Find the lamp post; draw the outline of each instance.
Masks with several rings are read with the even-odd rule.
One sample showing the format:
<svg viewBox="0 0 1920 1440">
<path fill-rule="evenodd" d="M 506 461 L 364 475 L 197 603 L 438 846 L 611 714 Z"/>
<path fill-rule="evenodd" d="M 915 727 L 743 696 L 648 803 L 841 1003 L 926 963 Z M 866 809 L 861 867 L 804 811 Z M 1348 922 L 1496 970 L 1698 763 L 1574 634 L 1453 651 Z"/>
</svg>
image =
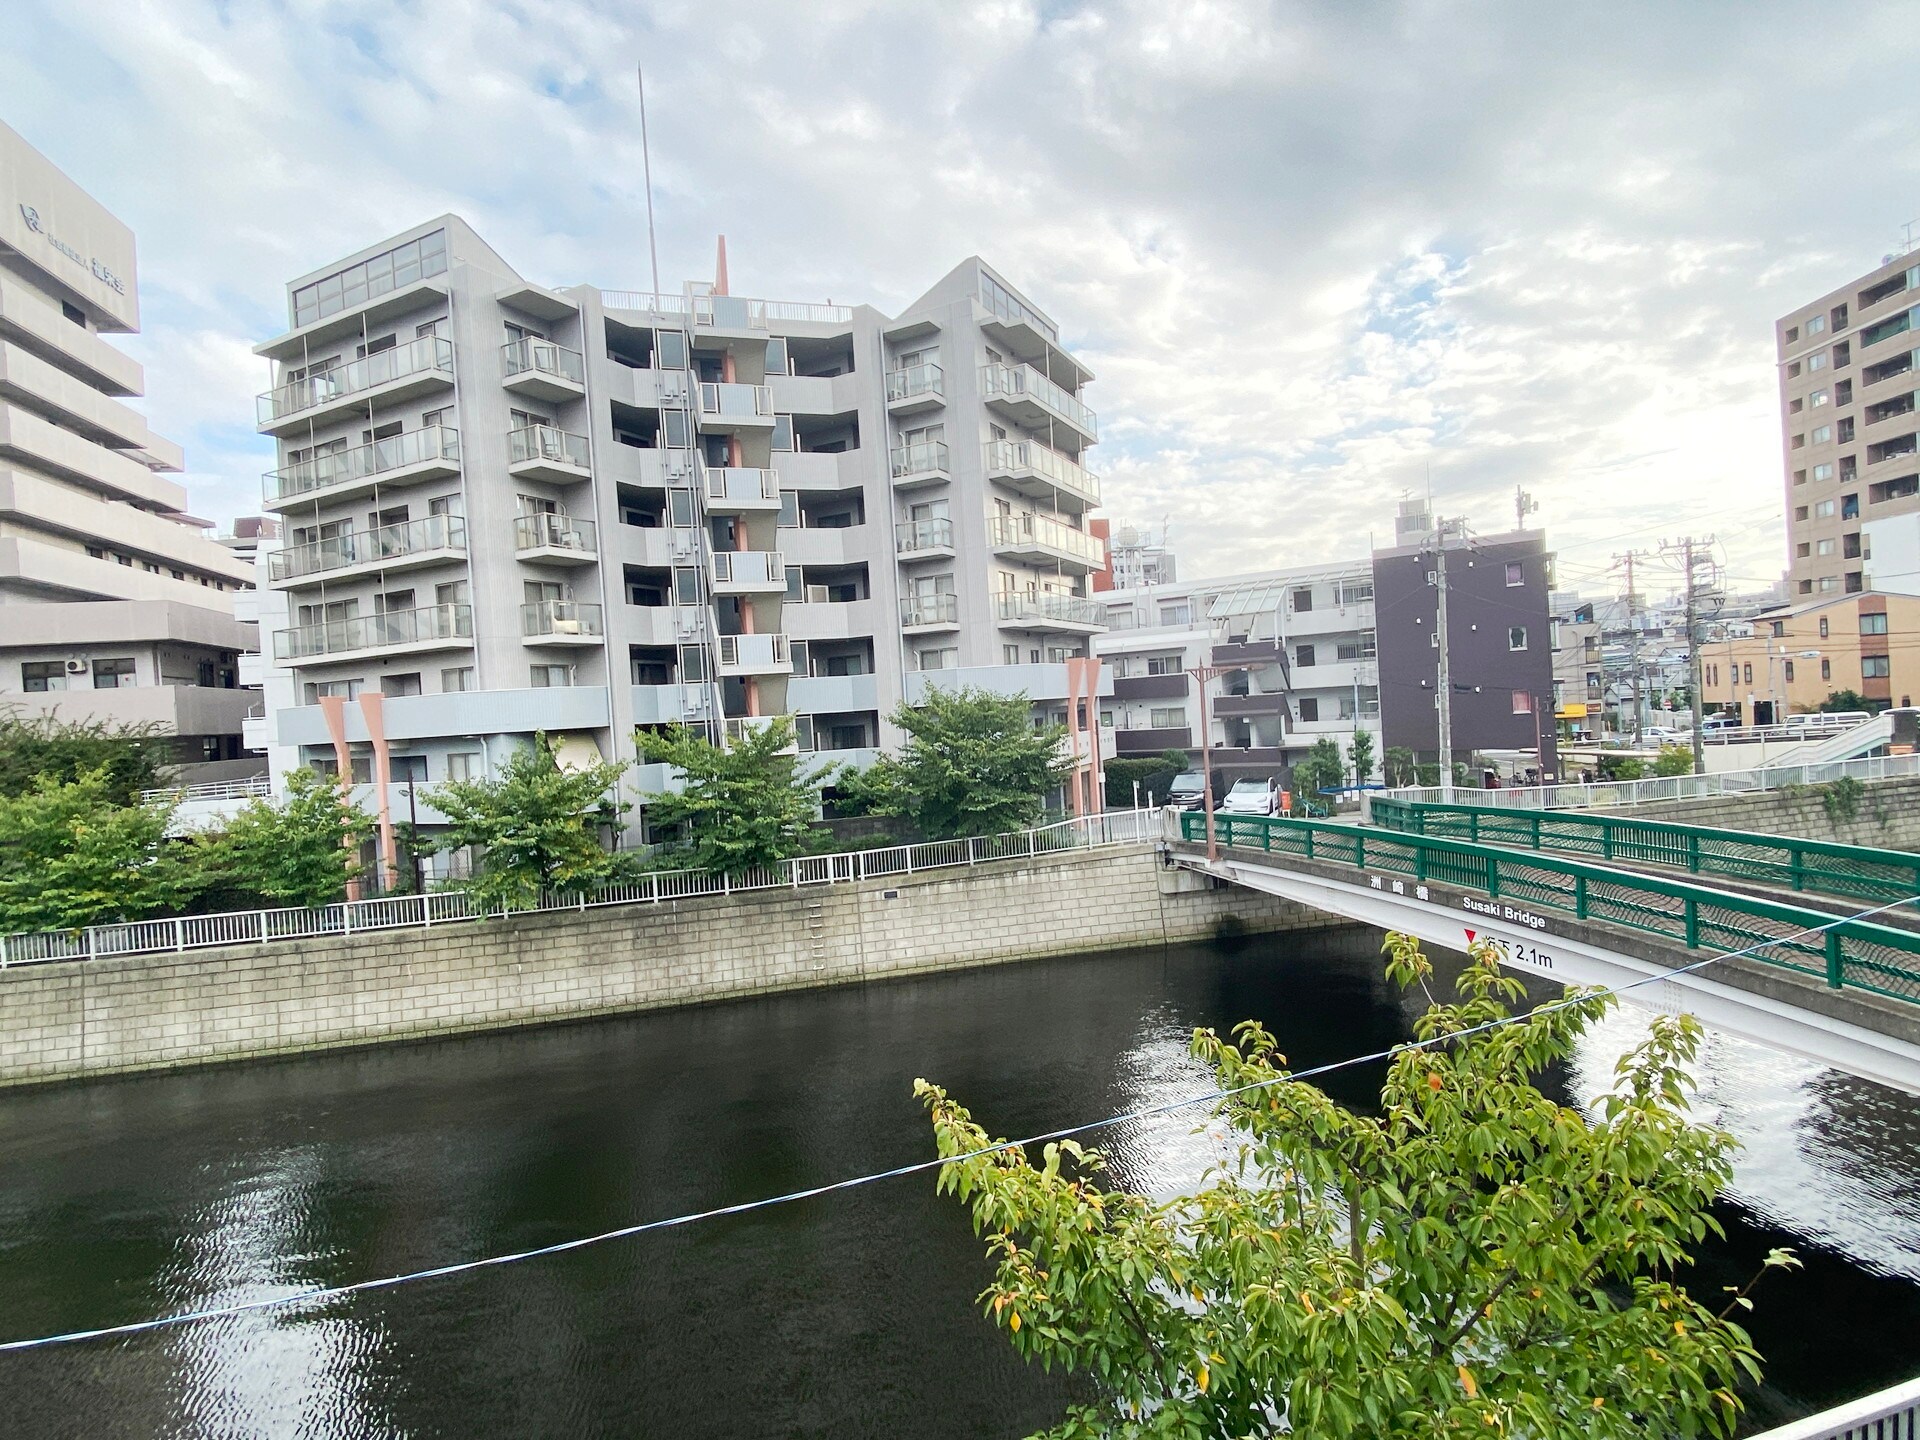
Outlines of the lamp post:
<svg viewBox="0 0 1920 1440">
<path fill-rule="evenodd" d="M 1199 739 L 1202 758 L 1203 786 L 1203 800 L 1208 861 L 1218 860 L 1218 848 L 1215 827 L 1214 801 L 1210 751 L 1210 723 L 1206 686 L 1212 679 L 1247 668 L 1246 664 L 1224 665 L 1201 664 L 1187 669 L 1185 673 L 1198 681 L 1200 708 L 1200 726 Z"/>
</svg>

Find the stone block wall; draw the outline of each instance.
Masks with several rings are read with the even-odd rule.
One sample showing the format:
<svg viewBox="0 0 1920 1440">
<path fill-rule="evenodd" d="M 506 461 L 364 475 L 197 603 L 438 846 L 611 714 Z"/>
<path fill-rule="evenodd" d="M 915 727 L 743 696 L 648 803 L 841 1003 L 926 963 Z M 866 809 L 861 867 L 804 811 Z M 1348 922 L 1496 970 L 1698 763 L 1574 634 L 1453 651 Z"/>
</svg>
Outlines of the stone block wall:
<svg viewBox="0 0 1920 1440">
<path fill-rule="evenodd" d="M 1818 785 L 1782 790 L 1610 808 L 1622 816 L 1771 834 L 1886 849 L 1920 850 L 1920 777 L 1863 782 L 1852 820 L 1828 811 L 1829 786 Z"/>
</svg>

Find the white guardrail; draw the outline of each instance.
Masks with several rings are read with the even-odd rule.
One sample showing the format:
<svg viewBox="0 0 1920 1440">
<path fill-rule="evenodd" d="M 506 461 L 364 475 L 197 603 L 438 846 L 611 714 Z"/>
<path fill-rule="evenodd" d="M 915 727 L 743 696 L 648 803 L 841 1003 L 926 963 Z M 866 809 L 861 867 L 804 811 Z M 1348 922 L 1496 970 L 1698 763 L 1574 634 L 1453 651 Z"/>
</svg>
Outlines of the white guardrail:
<svg viewBox="0 0 1920 1440">
<path fill-rule="evenodd" d="M 1751 1436 L 1751 1440 L 1920 1440 L 1920 1379 L 1916 1379 L 1793 1423 Z"/>
<path fill-rule="evenodd" d="M 191 785 L 146 789 L 139 792 L 139 799 L 143 802 L 166 800 L 186 801 L 269 798 L 273 793 L 270 777 L 263 775 L 230 782 L 213 782 Z"/>
<path fill-rule="evenodd" d="M 544 896 L 540 905 L 516 914 L 653 903 L 690 897 L 841 883 L 1069 851 L 1132 844 L 1157 838 L 1158 813 L 1141 809 L 1087 817 L 1015 833 L 792 858 L 775 868 L 732 878 L 687 870 L 647 873 L 631 883 L 569 897 Z M 486 918 L 460 890 L 444 890 L 336 903 L 327 907 L 270 909 L 140 921 L 0 937 L 0 966 L 180 951 L 232 944 L 290 941 L 375 930 L 425 927 Z"/>
<path fill-rule="evenodd" d="M 1556 784 L 1487 790 L 1455 785 L 1452 798 L 1459 803 L 1521 809 L 1566 809 L 1619 806 L 1771 791 L 1787 787 L 1823 784 L 1844 778 L 1866 781 L 1920 776 L 1920 754 L 1861 758 L 1737 771 L 1626 781 Z M 1417 803 L 1442 803 L 1440 786 L 1416 786 L 1367 793 Z"/>
</svg>

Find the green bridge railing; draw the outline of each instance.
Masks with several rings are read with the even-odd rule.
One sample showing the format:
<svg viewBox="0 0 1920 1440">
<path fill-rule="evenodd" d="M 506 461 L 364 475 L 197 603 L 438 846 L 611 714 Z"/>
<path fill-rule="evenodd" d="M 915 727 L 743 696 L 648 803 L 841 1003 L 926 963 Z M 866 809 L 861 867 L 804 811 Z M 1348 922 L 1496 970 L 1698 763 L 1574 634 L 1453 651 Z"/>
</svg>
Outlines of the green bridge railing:
<svg viewBox="0 0 1920 1440">
<path fill-rule="evenodd" d="M 1743 951 L 1759 962 L 1822 980 L 1833 988 L 1853 988 L 1920 1005 L 1920 933 L 1831 915 L 1798 906 L 1544 854 L 1524 853 L 1469 841 L 1416 835 L 1340 823 L 1272 817 L 1215 815 L 1215 833 L 1221 846 L 1338 865 L 1477 891 L 1493 899 L 1620 925 L 1701 951 Z M 1188 811 L 1179 818 L 1184 839 L 1205 841 L 1206 816 Z"/>
<path fill-rule="evenodd" d="M 1603 814 L 1518 811 L 1460 804 L 1440 804 L 1377 798 L 1370 803 L 1372 825 L 1411 834 L 1591 856 L 1605 861 L 1654 864 L 1809 893 L 1876 900 L 1920 899 L 1920 854 Z"/>
</svg>

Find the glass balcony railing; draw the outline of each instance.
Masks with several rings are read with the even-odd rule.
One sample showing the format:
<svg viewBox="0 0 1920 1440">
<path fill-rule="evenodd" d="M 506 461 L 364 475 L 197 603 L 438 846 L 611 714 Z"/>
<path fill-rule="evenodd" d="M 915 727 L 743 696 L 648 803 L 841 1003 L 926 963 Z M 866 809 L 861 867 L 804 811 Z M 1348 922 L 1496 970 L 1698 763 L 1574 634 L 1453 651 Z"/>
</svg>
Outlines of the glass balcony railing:
<svg viewBox="0 0 1920 1440">
<path fill-rule="evenodd" d="M 982 395 L 989 400 L 999 397 L 1029 400 L 1082 432 L 1090 439 L 1097 439 L 1097 418 L 1092 410 L 1071 394 L 1029 365 L 989 364 L 981 368 Z"/>
<path fill-rule="evenodd" d="M 541 549 L 573 551 L 585 555 L 596 554 L 596 528 L 593 522 L 558 513 L 533 513 L 518 516 L 515 523 L 516 549 L 522 551 Z"/>
<path fill-rule="evenodd" d="M 538 461 L 562 464 L 582 469 L 590 469 L 590 450 L 587 438 L 546 425 L 534 425 L 510 431 L 508 436 L 510 464 Z"/>
<path fill-rule="evenodd" d="M 450 340 L 430 336 L 369 355 L 329 371 L 304 377 L 257 397 L 258 423 L 265 425 L 378 388 L 396 380 L 416 375 L 443 374 L 450 382 L 453 378 L 454 348 Z"/>
<path fill-rule="evenodd" d="M 1058 621 L 1076 624 L 1105 625 L 1105 612 L 1102 606 L 1080 597 L 1050 594 L 1004 593 L 996 597 L 996 611 L 1000 621 L 1008 623 Z"/>
<path fill-rule="evenodd" d="M 270 503 L 323 492 L 424 463 L 439 461 L 459 462 L 459 435 L 453 428 L 433 426 L 307 460 L 267 473 L 264 478 L 265 499 Z"/>
<path fill-rule="evenodd" d="M 472 639 L 472 608 L 465 604 L 446 604 L 324 621 L 279 631 L 274 634 L 275 659 L 285 661 L 365 650 L 441 641 L 454 642 Z"/>
<path fill-rule="evenodd" d="M 989 473 L 1006 474 L 1028 472 L 1094 505 L 1100 504 L 1100 486 L 1097 476 L 1046 446 L 1034 441 L 997 440 L 988 443 L 986 457 Z"/>
<path fill-rule="evenodd" d="M 954 534 L 951 520 L 946 518 L 933 518 L 922 520 L 898 523 L 895 527 L 896 550 L 900 553 L 933 549 L 951 549 L 954 545 Z"/>
<path fill-rule="evenodd" d="M 980 301 L 987 309 L 997 316 L 1012 323 L 1025 323 L 1031 325 L 1057 344 L 1059 335 L 1055 326 L 1023 303 L 992 278 L 983 274 L 981 278 Z"/>
<path fill-rule="evenodd" d="M 769 386 L 761 385 L 703 382 L 699 386 L 699 412 L 706 418 L 771 418 L 773 413 Z"/>
<path fill-rule="evenodd" d="M 990 541 L 997 549 L 1044 549 L 1098 568 L 1103 558 L 1103 547 L 1098 538 L 1046 516 L 1032 514 L 996 515 L 990 525 Z"/>
<path fill-rule="evenodd" d="M 1910 310 L 1881 321 L 1860 331 L 1860 341 L 1862 348 L 1869 347 L 1896 335 L 1909 332 L 1913 327 L 1913 320 L 1917 310 Z"/>
<path fill-rule="evenodd" d="M 282 582 L 350 567 L 445 550 L 466 550 L 465 520 L 460 516 L 436 515 L 418 521 L 347 534 L 275 552 L 268 556 L 269 581 Z"/>
<path fill-rule="evenodd" d="M 909 596 L 901 601 L 901 624 L 906 627 L 958 623 L 957 593 L 943 592 L 927 595 Z"/>
<path fill-rule="evenodd" d="M 584 365 L 581 353 L 550 341 L 528 337 L 506 343 L 503 347 L 504 374 L 510 379 L 525 374 L 543 374 L 576 385 L 584 385 Z"/>
<path fill-rule="evenodd" d="M 891 452 L 891 475 L 897 479 L 908 475 L 948 471 L 950 463 L 949 447 L 942 441 L 928 441 L 893 448 Z"/>
<path fill-rule="evenodd" d="M 521 605 L 520 609 L 523 638 L 554 637 L 597 637 L 603 634 L 602 608 L 599 604 L 560 600 L 546 600 Z"/>
<path fill-rule="evenodd" d="M 888 402 L 908 399 L 925 395 L 944 396 L 944 381 L 942 368 L 938 364 L 922 363 L 889 372 L 886 377 Z"/>
</svg>

